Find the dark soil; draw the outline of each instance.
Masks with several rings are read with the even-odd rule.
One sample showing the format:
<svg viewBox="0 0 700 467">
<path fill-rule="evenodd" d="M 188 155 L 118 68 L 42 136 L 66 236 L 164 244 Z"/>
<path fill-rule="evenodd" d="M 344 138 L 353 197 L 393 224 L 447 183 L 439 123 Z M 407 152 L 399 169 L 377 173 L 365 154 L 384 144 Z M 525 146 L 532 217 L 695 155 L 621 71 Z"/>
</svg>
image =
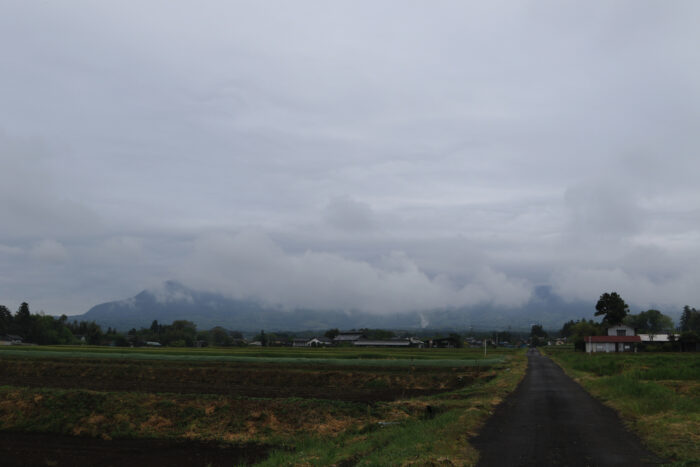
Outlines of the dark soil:
<svg viewBox="0 0 700 467">
<path fill-rule="evenodd" d="M 73 467 L 92 466 L 110 467 L 127 466 L 133 467 L 140 466 L 227 466 L 252 464 L 264 460 L 272 447 L 258 445 L 224 446 L 213 443 L 136 439 L 105 440 L 48 434 L 36 434 L 9 432 L 0 432 L 0 465 L 7 467 L 14 466 L 41 466 L 54 467 L 69 466 Z"/>
<path fill-rule="evenodd" d="M 650 453 L 636 436 L 626 430 L 616 413 L 593 398 L 548 358 L 541 355 L 534 349 L 528 353 L 529 364 L 527 374 L 514 393 L 509 396 L 489 420 L 479 435 L 470 441 L 481 453 L 479 465 L 487 467 L 494 466 L 633 466 L 658 465 L 663 461 Z"/>
<path fill-rule="evenodd" d="M 473 380 L 468 369 L 420 368 L 371 368 L 367 367 L 315 368 L 268 364 L 192 363 L 172 361 L 123 361 L 70 358 L 53 359 L 3 358 L 0 362 L 0 381 L 5 385 L 48 388 L 85 389 L 104 391 L 131 391 L 156 393 L 217 394 L 236 396 L 277 398 L 282 397 L 314 398 L 364 402 L 386 401 L 438 393 L 464 386 Z"/>
</svg>

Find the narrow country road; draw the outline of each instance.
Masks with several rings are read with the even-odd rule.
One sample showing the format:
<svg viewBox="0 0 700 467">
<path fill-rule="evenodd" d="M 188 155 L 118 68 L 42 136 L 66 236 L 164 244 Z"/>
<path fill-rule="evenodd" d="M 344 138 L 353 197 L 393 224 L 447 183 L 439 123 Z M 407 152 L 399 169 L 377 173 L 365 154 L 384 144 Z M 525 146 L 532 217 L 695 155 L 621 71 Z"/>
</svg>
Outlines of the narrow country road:
<svg viewBox="0 0 700 467">
<path fill-rule="evenodd" d="M 505 466 L 634 466 L 657 465 L 663 462 L 644 448 L 637 437 L 626 430 L 616 413 L 593 398 L 547 357 L 543 356 L 534 348 L 528 352 L 528 368 L 526 376 L 516 390 L 498 408 L 472 443 L 481 453 L 479 465 L 484 467 Z"/>
</svg>

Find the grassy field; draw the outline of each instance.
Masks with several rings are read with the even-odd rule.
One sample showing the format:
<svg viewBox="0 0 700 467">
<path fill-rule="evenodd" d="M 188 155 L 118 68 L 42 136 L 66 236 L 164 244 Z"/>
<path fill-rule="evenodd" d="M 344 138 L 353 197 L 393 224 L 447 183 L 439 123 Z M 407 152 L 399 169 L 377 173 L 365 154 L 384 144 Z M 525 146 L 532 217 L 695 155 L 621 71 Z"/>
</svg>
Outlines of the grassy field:
<svg viewBox="0 0 700 467">
<path fill-rule="evenodd" d="M 0 431 L 38 432 L 116 440 L 128 438 L 205 440 L 238 445 L 248 444 L 263 445 L 270 454 L 266 465 L 329 465 L 334 464 L 385 465 L 435 464 L 473 465 L 479 455 L 467 442 L 506 394 L 513 390 L 525 373 L 526 361 L 522 351 L 501 351 L 484 359 L 481 349 L 294 349 L 290 348 L 246 349 L 130 349 L 25 347 L 0 350 L 0 420 Z"/>
<path fill-rule="evenodd" d="M 679 465 L 700 465 L 700 355 L 691 353 L 652 353 L 592 354 L 547 348 L 547 353 L 592 394 L 618 411 L 627 425 L 641 437 L 650 448 L 665 458 L 672 459 Z"/>
</svg>

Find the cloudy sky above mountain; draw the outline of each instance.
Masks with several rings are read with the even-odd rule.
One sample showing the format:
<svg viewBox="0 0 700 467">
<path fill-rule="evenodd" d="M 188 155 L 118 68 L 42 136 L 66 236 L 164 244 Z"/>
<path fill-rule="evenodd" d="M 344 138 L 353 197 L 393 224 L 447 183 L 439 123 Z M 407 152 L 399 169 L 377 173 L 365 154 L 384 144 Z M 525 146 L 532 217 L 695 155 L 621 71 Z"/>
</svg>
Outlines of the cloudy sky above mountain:
<svg viewBox="0 0 700 467">
<path fill-rule="evenodd" d="M 80 314 L 99 302 L 124 298 L 171 278 L 193 287 L 295 307 L 360 309 L 378 312 L 491 303 L 515 307 L 527 301 L 534 285 L 549 284 L 564 298 L 595 301 L 603 291 L 615 290 L 636 306 L 660 305 L 666 312 L 700 304 L 700 55 L 700 3 L 693 1 L 517 2 L 309 1 L 113 2 L 4 0 L 0 6 L 0 228 L 0 302 L 14 309 L 24 300 L 49 314 Z"/>
</svg>

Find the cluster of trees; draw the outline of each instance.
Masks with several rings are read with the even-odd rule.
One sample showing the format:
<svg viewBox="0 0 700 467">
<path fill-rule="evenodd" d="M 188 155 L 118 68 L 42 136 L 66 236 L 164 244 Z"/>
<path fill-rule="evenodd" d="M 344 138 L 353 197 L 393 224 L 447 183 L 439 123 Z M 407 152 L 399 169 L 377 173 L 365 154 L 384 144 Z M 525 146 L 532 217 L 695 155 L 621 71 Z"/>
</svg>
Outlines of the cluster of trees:
<svg viewBox="0 0 700 467">
<path fill-rule="evenodd" d="M 604 334 L 607 327 L 602 323 L 598 323 L 591 319 L 591 320 L 582 319 L 576 321 L 572 320 L 565 323 L 559 333 L 561 337 L 566 337 L 568 342 L 572 342 L 577 350 L 583 350 L 585 347 L 585 336 L 594 336 Z"/>
<path fill-rule="evenodd" d="M 6 306 L 0 305 L 0 335 L 15 335 L 21 337 L 24 342 L 45 345 L 85 344 L 92 345 L 139 346 L 151 341 L 170 346 L 218 345 L 223 346 L 239 344 L 243 337 L 240 332 L 227 330 L 219 326 L 207 331 L 197 331 L 195 324 L 186 320 L 175 321 L 169 325 L 161 325 L 155 320 L 149 328 L 133 329 L 125 334 L 111 328 L 105 331 L 93 321 L 69 321 L 66 315 L 56 317 L 39 313 L 31 313 L 28 305 L 25 301 L 14 314 Z"/>
<path fill-rule="evenodd" d="M 548 334 L 543 328 L 542 325 L 538 324 L 534 324 L 536 325 L 532 325 L 530 335 L 530 346 L 539 346 L 547 344 Z"/>
<path fill-rule="evenodd" d="M 243 336 L 239 331 L 230 331 L 218 326 L 206 331 L 198 331 L 195 323 L 185 320 L 177 320 L 168 325 L 161 324 L 155 319 L 149 328 L 133 328 L 126 334 L 126 340 L 130 345 L 143 346 L 150 342 L 156 342 L 162 345 L 174 347 L 214 346 L 224 346 L 241 345 Z"/>
<path fill-rule="evenodd" d="M 700 334 L 700 311 L 697 310 L 686 305 L 683 310 L 680 320 L 680 332 L 692 332 Z"/>
<path fill-rule="evenodd" d="M 56 317 L 39 313 L 31 313 L 27 303 L 23 302 L 13 315 L 6 306 L 0 304 L 0 335 L 16 335 L 22 338 L 24 342 L 28 342 L 45 345 L 58 344 L 72 344 L 84 342 L 95 345 L 103 345 L 112 341 L 117 331 L 109 329 L 106 334 L 95 322 L 77 321 L 69 322 L 66 315 Z"/>
</svg>

